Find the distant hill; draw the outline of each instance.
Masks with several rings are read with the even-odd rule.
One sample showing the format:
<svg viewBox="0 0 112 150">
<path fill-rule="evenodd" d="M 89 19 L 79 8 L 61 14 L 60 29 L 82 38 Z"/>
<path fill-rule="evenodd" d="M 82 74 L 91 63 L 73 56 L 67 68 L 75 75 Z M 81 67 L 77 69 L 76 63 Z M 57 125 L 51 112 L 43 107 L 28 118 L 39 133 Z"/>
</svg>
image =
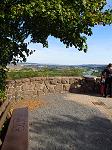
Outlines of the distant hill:
<svg viewBox="0 0 112 150">
<path fill-rule="evenodd" d="M 107 65 L 101 64 L 89 64 L 75 65 L 65 65 L 51 64 L 46 64 L 32 63 L 19 63 L 15 66 L 12 64 L 7 66 L 9 67 L 7 68 L 14 69 L 29 68 L 36 68 L 34 69 L 39 68 L 46 68 L 44 67 L 53 68 L 76 68 L 74 67 L 78 68 L 82 68 L 95 69 L 102 69 Z"/>
</svg>

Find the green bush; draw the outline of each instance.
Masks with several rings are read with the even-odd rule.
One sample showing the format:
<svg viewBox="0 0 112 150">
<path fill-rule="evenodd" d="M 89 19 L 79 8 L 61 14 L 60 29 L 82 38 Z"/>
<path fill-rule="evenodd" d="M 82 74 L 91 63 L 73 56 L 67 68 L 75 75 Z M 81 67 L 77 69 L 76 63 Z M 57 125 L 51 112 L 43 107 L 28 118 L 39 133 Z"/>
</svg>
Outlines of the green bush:
<svg viewBox="0 0 112 150">
<path fill-rule="evenodd" d="M 6 95 L 5 91 L 0 90 L 0 102 L 2 102 L 6 100 Z"/>
</svg>

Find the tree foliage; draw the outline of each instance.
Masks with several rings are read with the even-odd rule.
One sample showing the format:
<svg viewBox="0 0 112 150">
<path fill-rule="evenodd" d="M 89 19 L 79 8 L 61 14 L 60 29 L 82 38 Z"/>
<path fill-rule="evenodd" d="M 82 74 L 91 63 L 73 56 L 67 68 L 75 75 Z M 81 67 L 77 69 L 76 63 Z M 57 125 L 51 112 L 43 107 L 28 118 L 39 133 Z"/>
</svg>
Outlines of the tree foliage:
<svg viewBox="0 0 112 150">
<path fill-rule="evenodd" d="M 49 35 L 53 36 L 60 39 L 67 47 L 74 46 L 80 50 L 87 51 L 86 37 L 85 35 L 89 36 L 93 33 L 91 27 L 98 24 L 110 24 L 112 20 L 111 10 L 107 10 L 103 11 L 104 6 L 106 5 L 106 0 L 68 0 L 70 1 L 64 0 L 45 0 L 47 1 L 41 0 L 1 0 L 0 9 L 0 35 L 0 57 L 1 59 L 0 64 L 5 65 L 8 63 L 18 61 L 18 59 L 26 60 L 25 54 L 27 56 L 33 52 L 27 49 L 28 43 L 25 43 L 25 40 L 30 34 L 31 38 L 30 42 L 37 43 L 42 43 L 44 47 L 49 45 L 47 39 Z"/>
<path fill-rule="evenodd" d="M 99 24 L 104 25 L 111 24 L 112 20 L 112 14 L 111 9 L 105 10 L 103 9 L 106 4 L 106 0 L 69 0 L 1 0 L 0 3 L 0 64 L 1 68 L 5 68 L 9 62 L 17 63 L 19 60 L 26 61 L 26 57 L 33 53 L 27 47 L 29 43 L 25 41 L 30 35 L 31 39 L 30 43 L 31 42 L 36 43 L 42 43 L 45 48 L 49 45 L 47 40 L 49 35 L 53 36 L 60 39 L 60 41 L 64 43 L 67 47 L 73 46 L 79 50 L 87 51 L 87 42 L 86 44 L 87 36 L 92 36 L 92 27 Z M 0 73 L 2 74 L 2 70 Z"/>
</svg>

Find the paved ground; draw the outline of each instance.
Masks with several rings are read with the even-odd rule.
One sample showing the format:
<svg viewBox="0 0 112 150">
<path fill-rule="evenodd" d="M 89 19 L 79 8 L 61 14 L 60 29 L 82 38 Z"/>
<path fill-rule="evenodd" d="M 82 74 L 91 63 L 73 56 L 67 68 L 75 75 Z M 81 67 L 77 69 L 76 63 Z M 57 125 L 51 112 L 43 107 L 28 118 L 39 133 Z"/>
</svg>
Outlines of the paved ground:
<svg viewBox="0 0 112 150">
<path fill-rule="evenodd" d="M 45 105 L 32 112 L 30 112 L 30 145 L 29 150 L 112 150 L 112 99 L 108 98 L 104 98 L 96 96 L 84 95 L 72 94 L 68 93 L 70 94 L 60 94 L 43 96 L 40 98 L 46 102 L 46 104 Z"/>
</svg>

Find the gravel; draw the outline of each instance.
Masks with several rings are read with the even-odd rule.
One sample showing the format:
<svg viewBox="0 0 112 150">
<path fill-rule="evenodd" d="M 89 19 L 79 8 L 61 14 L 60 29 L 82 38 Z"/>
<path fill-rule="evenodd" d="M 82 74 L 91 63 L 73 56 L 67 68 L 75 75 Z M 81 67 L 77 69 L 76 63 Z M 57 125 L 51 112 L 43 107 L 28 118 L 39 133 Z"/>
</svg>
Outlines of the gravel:
<svg viewBox="0 0 112 150">
<path fill-rule="evenodd" d="M 112 150 L 112 124 L 111 120 L 108 119 L 96 108 L 80 104 L 76 102 L 70 100 L 66 100 L 66 94 L 50 94 L 52 95 L 42 96 L 41 95 L 41 99 L 45 101 L 46 105 L 43 106 L 34 111 L 30 112 L 30 118 L 29 116 L 30 124 L 30 130 L 29 134 L 30 138 L 29 150 Z M 68 99 L 68 94 L 67 97 Z"/>
</svg>

